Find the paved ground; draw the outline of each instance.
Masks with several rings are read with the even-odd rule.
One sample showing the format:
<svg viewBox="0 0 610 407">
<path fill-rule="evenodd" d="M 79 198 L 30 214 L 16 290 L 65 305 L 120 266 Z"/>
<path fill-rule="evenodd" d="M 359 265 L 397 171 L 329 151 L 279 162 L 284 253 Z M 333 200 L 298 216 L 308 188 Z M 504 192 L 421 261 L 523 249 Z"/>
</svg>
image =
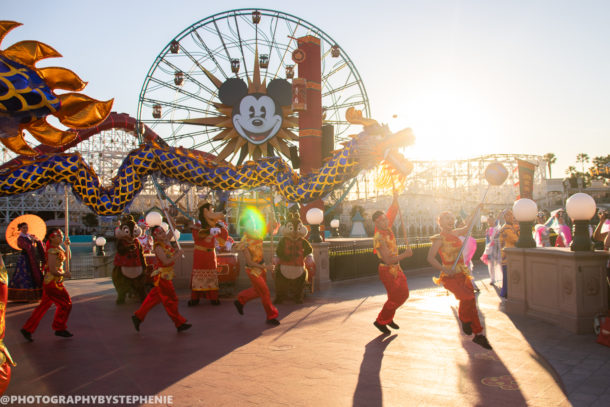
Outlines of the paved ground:
<svg viewBox="0 0 610 407">
<path fill-rule="evenodd" d="M 46 314 L 31 344 L 25 341 L 18 331 L 35 305 L 9 305 L 7 313 L 7 333 L 5 341 L 18 365 L 6 395 L 128 395 L 171 395 L 175 406 L 509 406 L 610 406 L 610 349 L 596 344 L 594 335 L 575 335 L 542 321 L 507 316 L 495 290 L 487 284 L 483 268 L 478 266 L 475 271 L 481 291 L 478 303 L 493 351 L 484 350 L 461 333 L 456 319 L 457 302 L 443 290 L 432 285 L 430 274 L 408 275 L 411 298 L 398 312 L 395 320 L 402 328 L 389 336 L 380 336 L 372 324 L 385 299 L 385 293 L 378 279 L 370 278 L 334 283 L 330 289 L 308 297 L 303 305 L 279 305 L 281 326 L 272 328 L 264 323 L 264 313 L 259 301 L 246 304 L 244 316 L 238 315 L 230 298 L 223 299 L 221 307 L 213 307 L 206 303 L 194 308 L 186 307 L 187 291 L 180 291 L 180 311 L 194 325 L 191 330 L 178 334 L 161 306 L 153 309 L 137 334 L 129 318 L 138 305 L 134 303 L 116 307 L 113 287 L 108 279 L 68 281 L 66 285 L 73 298 L 74 305 L 68 328 L 76 335 L 68 339 L 55 337 L 50 327 L 52 312 Z"/>
</svg>

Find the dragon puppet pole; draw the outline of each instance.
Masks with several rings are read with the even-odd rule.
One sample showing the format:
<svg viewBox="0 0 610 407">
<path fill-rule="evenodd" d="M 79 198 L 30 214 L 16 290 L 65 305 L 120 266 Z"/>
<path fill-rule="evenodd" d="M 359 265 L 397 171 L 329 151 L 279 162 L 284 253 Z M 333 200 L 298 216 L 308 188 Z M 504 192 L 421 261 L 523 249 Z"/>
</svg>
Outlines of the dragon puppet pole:
<svg viewBox="0 0 610 407">
<path fill-rule="evenodd" d="M 479 215 L 480 207 L 477 207 L 473 216 L 470 222 L 469 228 L 463 240 L 462 245 L 458 254 L 452 266 L 451 271 L 455 270 L 455 268 L 461 256 L 472 233 L 472 231 L 475 221 Z M 487 194 L 489 190 L 490 185 L 486 190 L 482 199 L 481 203 L 484 203 Z"/>
<path fill-rule="evenodd" d="M 159 187 L 156 182 L 156 180 L 155 179 L 156 188 L 155 188 L 161 207 L 162 210 L 168 220 L 168 224 L 176 242 L 177 246 L 179 250 L 182 250 L 179 240 L 176 236 L 174 224 L 174 222 L 169 213 L 167 210 L 167 203 L 163 200 L 159 191 Z M 182 258 L 184 258 L 184 253 L 182 253 Z"/>
<path fill-rule="evenodd" d="M 400 205 L 397 201 L 398 210 L 398 214 L 400 218 L 401 227 L 405 241 L 405 244 L 407 244 L 407 236 L 406 229 L 404 224 L 403 217 Z M 396 195 L 396 191 L 394 178 L 392 178 L 392 185 L 393 195 Z"/>
<path fill-rule="evenodd" d="M 69 240 L 69 214 L 68 191 L 68 183 L 64 187 L 64 195 L 65 211 L 64 215 L 65 219 L 65 235 Z M 70 268 L 71 250 L 67 246 L 66 255 L 67 253 L 66 262 L 66 270 L 69 274 Z"/>
<path fill-rule="evenodd" d="M 498 162 L 493 162 L 487 166 L 484 173 L 485 177 L 488 182 L 488 186 L 481 201 L 482 205 L 485 201 L 486 197 L 491 185 L 497 186 L 502 185 L 508 176 L 508 172 L 502 164 Z M 475 219 L 479 216 L 480 206 L 478 206 L 470 222 L 469 228 L 466 234 L 459 252 L 452 266 L 451 271 L 455 270 L 455 268 L 464 250 L 473 228 Z"/>
</svg>

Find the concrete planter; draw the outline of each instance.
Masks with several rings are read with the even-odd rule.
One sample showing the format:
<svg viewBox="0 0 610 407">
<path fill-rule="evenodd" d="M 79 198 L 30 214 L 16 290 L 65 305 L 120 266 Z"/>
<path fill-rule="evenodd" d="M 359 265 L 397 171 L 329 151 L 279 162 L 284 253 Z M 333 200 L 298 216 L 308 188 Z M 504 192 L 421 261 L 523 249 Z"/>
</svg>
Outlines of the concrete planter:
<svg viewBox="0 0 610 407">
<path fill-rule="evenodd" d="M 606 282 L 606 264 L 609 253 L 604 251 L 574 252 L 567 248 L 543 248 L 525 249 L 512 248 L 506 249 L 508 265 L 508 296 L 505 309 L 509 313 L 529 315 L 547 321 L 578 334 L 588 334 L 593 332 L 593 319 L 597 313 L 606 313 L 608 308 L 608 286 Z"/>
</svg>

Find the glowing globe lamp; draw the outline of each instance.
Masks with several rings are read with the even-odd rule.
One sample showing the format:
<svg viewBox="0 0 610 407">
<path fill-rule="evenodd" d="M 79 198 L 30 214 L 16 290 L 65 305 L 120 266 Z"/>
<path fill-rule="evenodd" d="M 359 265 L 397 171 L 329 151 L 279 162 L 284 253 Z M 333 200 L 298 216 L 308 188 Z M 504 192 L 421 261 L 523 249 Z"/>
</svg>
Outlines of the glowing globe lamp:
<svg viewBox="0 0 610 407">
<path fill-rule="evenodd" d="M 150 211 L 146 216 L 146 223 L 149 227 L 160 226 L 163 221 L 162 215 L 158 212 L 154 211 Z"/>
<path fill-rule="evenodd" d="M 99 256 L 105 256 L 104 247 L 107 241 L 106 240 L 103 236 L 99 236 L 101 237 L 97 237 L 95 241 L 96 247 L 96 255 Z"/>
<path fill-rule="evenodd" d="M 570 247 L 572 251 L 589 251 L 593 250 L 593 244 L 589 235 L 588 225 L 591 218 L 595 215 L 596 209 L 596 204 L 594 200 L 590 195 L 583 193 L 577 193 L 569 197 L 566 203 L 566 209 L 568 214 L 574 223 L 573 238 Z"/>
<path fill-rule="evenodd" d="M 319 243 L 323 241 L 320 235 L 319 225 L 323 222 L 324 216 L 323 211 L 318 208 L 312 208 L 307 211 L 306 216 L 307 223 L 311 226 L 310 238 L 310 242 L 315 243 Z"/>
<path fill-rule="evenodd" d="M 537 204 L 531 199 L 524 198 L 516 201 L 513 205 L 513 213 L 520 226 L 520 230 L 519 239 L 516 244 L 516 247 L 521 248 L 535 248 L 536 244 L 532 233 L 533 223 L 536 218 L 538 211 Z"/>
</svg>

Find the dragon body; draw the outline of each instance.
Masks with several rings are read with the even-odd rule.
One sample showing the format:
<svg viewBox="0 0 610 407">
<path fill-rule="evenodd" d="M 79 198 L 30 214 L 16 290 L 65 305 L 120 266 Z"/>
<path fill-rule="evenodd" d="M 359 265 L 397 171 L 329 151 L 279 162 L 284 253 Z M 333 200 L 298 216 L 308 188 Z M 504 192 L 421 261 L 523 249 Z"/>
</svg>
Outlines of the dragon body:
<svg viewBox="0 0 610 407">
<path fill-rule="evenodd" d="M 343 149 L 335 151 L 319 170 L 306 175 L 299 175 L 280 157 L 270 157 L 248 162 L 237 167 L 229 164 L 220 164 L 202 157 L 198 152 L 182 148 L 164 146 L 156 142 L 145 143 L 127 155 L 109 187 L 104 187 L 92 168 L 87 164 L 79 153 L 43 155 L 31 162 L 19 166 L 0 170 L 0 196 L 7 196 L 32 191 L 48 185 L 62 183 L 71 185 L 74 194 L 87 206 L 100 215 L 114 215 L 122 213 L 141 190 L 147 176 L 154 174 L 183 183 L 223 190 L 250 189 L 262 186 L 272 186 L 290 202 L 309 202 L 323 197 L 365 168 L 373 167 L 384 161 L 391 167 L 400 171 L 403 176 L 410 172 L 410 163 L 403 159 L 402 163 L 397 163 L 394 149 L 414 143 L 410 129 L 392 135 L 382 126 L 367 126 L 364 131 L 350 140 Z M 391 163 L 387 157 L 395 157 Z"/>
<path fill-rule="evenodd" d="M 412 165 L 396 152 L 397 148 L 413 144 L 414 138 L 409 129 L 393 134 L 385 127 L 370 119 L 362 118 L 362 113 L 350 108 L 345 116 L 351 123 L 364 125 L 364 130 L 345 144 L 343 149 L 335 151 L 322 167 L 309 174 L 299 175 L 280 157 L 259 158 L 266 149 L 250 155 L 257 160 L 236 166 L 221 161 L 228 155 L 239 150 L 245 141 L 234 138 L 217 157 L 199 151 L 170 147 L 153 137 L 127 155 L 110 186 L 103 186 L 95 172 L 78 153 L 57 153 L 100 129 L 116 125 L 114 116 L 108 118 L 113 101 L 100 102 L 78 92 L 86 85 L 73 71 L 60 67 L 36 68 L 35 63 L 44 58 L 61 56 L 52 47 L 36 41 L 23 41 L 0 51 L 0 143 L 22 156 L 0 167 L 0 196 L 9 196 L 37 190 L 48 185 L 63 183 L 71 186 L 74 194 L 87 206 L 99 215 L 117 215 L 124 211 L 142 189 L 147 177 L 153 174 L 178 182 L 207 187 L 216 190 L 252 189 L 262 186 L 272 186 L 289 201 L 303 203 L 322 198 L 362 170 L 383 164 L 385 183 L 394 181 L 398 174 L 399 183 L 412 170 Z M 259 81 L 258 58 L 255 58 L 255 75 L 250 85 L 252 92 L 266 92 L 266 84 Z M 21 24 L 11 21 L 0 21 L 0 44 L 8 32 Z M 43 144 L 33 150 L 23 139 L 24 129 Z M 201 118 L 194 121 L 202 125 L 219 125 L 227 121 L 223 118 Z M 45 121 L 51 114 L 70 129 L 64 131 L 53 127 Z M 135 121 L 118 120 L 121 126 L 136 127 Z M 221 82 L 206 71 L 206 75 L 221 89 Z M 70 92 L 56 95 L 54 89 L 62 89 Z M 228 129 L 220 134 L 241 135 Z M 293 123 L 286 119 L 286 127 Z"/>
</svg>

